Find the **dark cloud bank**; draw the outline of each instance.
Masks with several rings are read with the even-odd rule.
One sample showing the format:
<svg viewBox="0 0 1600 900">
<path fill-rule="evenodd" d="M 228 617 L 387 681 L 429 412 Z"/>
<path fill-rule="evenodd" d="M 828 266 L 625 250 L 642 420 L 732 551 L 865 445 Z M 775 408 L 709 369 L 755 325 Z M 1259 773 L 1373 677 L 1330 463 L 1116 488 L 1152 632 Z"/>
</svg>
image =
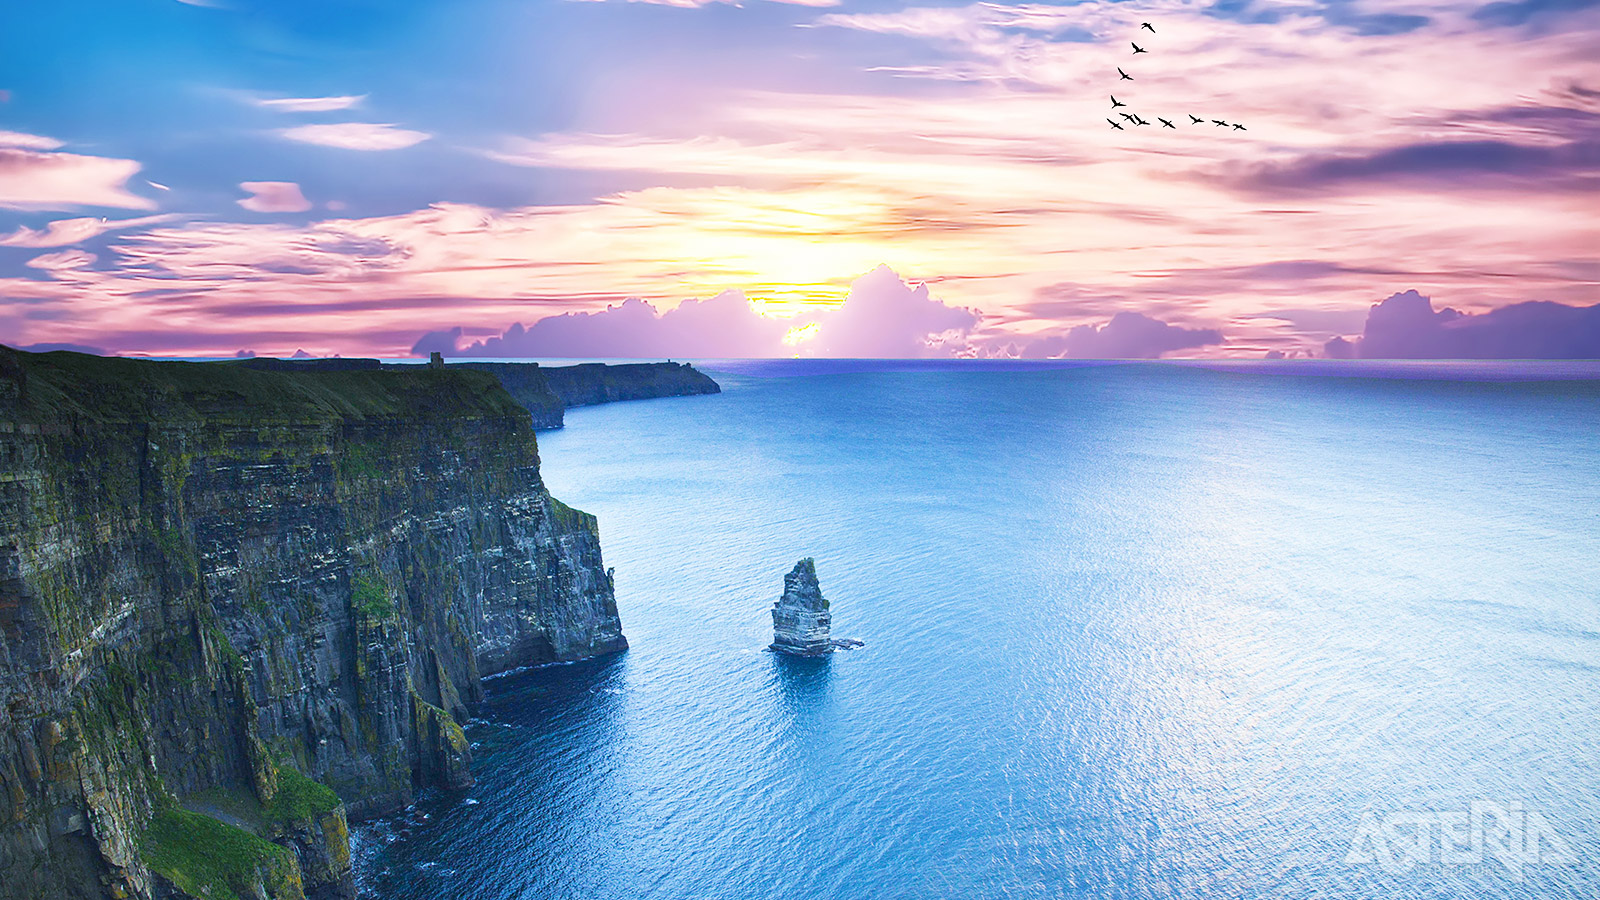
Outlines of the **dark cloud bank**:
<svg viewBox="0 0 1600 900">
<path fill-rule="evenodd" d="M 1167 353 L 1221 344 L 1224 338 L 1217 329 L 1192 329 L 1170 324 L 1136 312 L 1118 312 L 1104 325 L 1082 325 L 1072 328 L 1064 334 L 1036 339 L 1027 344 L 1019 355 L 1028 358 L 1138 359 L 1156 359 Z"/>
<path fill-rule="evenodd" d="M 1448 308 L 1435 310 L 1430 299 L 1412 290 L 1394 295 L 1371 308 L 1361 337 L 1353 341 L 1337 337 L 1325 344 L 1325 354 L 1331 358 L 1398 359 L 1577 359 L 1600 358 L 1600 306 L 1578 307 L 1549 302 L 1527 302 L 1508 305 L 1477 316 Z"/>
</svg>

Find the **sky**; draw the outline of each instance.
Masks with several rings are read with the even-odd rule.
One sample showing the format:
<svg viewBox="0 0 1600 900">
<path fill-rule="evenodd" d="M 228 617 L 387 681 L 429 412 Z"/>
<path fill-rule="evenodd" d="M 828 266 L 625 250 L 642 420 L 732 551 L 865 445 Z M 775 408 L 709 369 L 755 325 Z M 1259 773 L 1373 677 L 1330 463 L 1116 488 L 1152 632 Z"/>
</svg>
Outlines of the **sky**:
<svg viewBox="0 0 1600 900">
<path fill-rule="evenodd" d="M 867 0 L 455 0 L 431 4 L 401 0 L 54 0 L 10 9 L 0 37 L 0 343 L 158 355 L 311 355 L 704 356 L 1600 356 L 1600 0 L 1161 0 L 1026 4 Z"/>
</svg>

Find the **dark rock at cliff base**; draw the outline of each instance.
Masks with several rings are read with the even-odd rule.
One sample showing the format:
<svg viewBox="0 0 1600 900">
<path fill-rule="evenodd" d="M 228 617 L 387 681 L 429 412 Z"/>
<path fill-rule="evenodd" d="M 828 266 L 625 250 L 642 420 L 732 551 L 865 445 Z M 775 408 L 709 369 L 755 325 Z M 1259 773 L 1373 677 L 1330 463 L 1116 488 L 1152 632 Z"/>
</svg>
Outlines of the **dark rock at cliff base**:
<svg viewBox="0 0 1600 900">
<path fill-rule="evenodd" d="M 839 650 L 863 646 L 861 641 L 831 638 L 831 616 L 828 602 L 822 594 L 817 578 L 813 559 L 806 558 L 799 561 L 785 579 L 785 591 L 773 607 L 774 641 L 770 646 L 771 650 L 799 656 L 816 656 Z"/>
</svg>

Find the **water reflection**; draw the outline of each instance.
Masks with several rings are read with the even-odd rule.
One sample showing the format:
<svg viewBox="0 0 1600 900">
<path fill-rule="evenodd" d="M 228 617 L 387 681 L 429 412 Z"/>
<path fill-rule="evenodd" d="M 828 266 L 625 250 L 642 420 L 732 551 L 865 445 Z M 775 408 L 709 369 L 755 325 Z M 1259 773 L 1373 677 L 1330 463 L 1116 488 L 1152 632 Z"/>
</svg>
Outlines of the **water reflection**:
<svg viewBox="0 0 1600 900">
<path fill-rule="evenodd" d="M 814 724 L 828 713 L 831 702 L 831 690 L 833 675 L 833 654 L 811 657 L 803 657 L 777 652 L 768 652 L 771 670 L 768 684 L 775 692 L 787 726 L 803 728 Z"/>
</svg>

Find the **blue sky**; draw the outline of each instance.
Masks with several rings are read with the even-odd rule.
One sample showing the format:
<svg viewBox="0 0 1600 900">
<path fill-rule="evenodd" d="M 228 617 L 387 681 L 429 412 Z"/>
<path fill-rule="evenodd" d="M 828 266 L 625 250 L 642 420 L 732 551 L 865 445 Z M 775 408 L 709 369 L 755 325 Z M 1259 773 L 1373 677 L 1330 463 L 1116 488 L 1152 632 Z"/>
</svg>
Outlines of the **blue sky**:
<svg viewBox="0 0 1600 900">
<path fill-rule="evenodd" d="M 1600 147 L 1600 4 L 1579 0 L 1482 3 L 1259 0 L 976 4 L 906 0 L 782 2 L 286 2 L 142 0 L 20 5 L 0 39 L 0 340 L 19 345 L 64 343 L 143 353 L 407 353 L 424 334 L 459 334 L 462 347 L 553 316 L 579 317 L 603 346 L 608 328 L 653 328 L 682 302 L 736 297 L 705 329 L 787 335 L 787 342 L 729 346 L 753 354 L 918 347 L 928 354 L 1041 354 L 1090 345 L 1071 338 L 1140 316 L 1154 352 L 1218 355 L 1319 354 L 1334 336 L 1358 337 L 1371 304 L 1411 288 L 1472 316 L 1533 299 L 1583 307 L 1596 304 Z M 883 329 L 882 341 L 816 337 L 846 324 Z M 900 289 L 861 290 L 850 287 L 886 264 Z M 1143 116 L 1176 123 L 1133 126 L 1107 100 L 1113 92 Z M 649 318 L 606 313 L 631 297 L 648 303 Z M 917 294 L 897 318 L 871 305 Z M 835 307 L 852 301 L 871 309 L 829 321 Z M 785 325 L 746 329 L 748 314 Z"/>
</svg>

